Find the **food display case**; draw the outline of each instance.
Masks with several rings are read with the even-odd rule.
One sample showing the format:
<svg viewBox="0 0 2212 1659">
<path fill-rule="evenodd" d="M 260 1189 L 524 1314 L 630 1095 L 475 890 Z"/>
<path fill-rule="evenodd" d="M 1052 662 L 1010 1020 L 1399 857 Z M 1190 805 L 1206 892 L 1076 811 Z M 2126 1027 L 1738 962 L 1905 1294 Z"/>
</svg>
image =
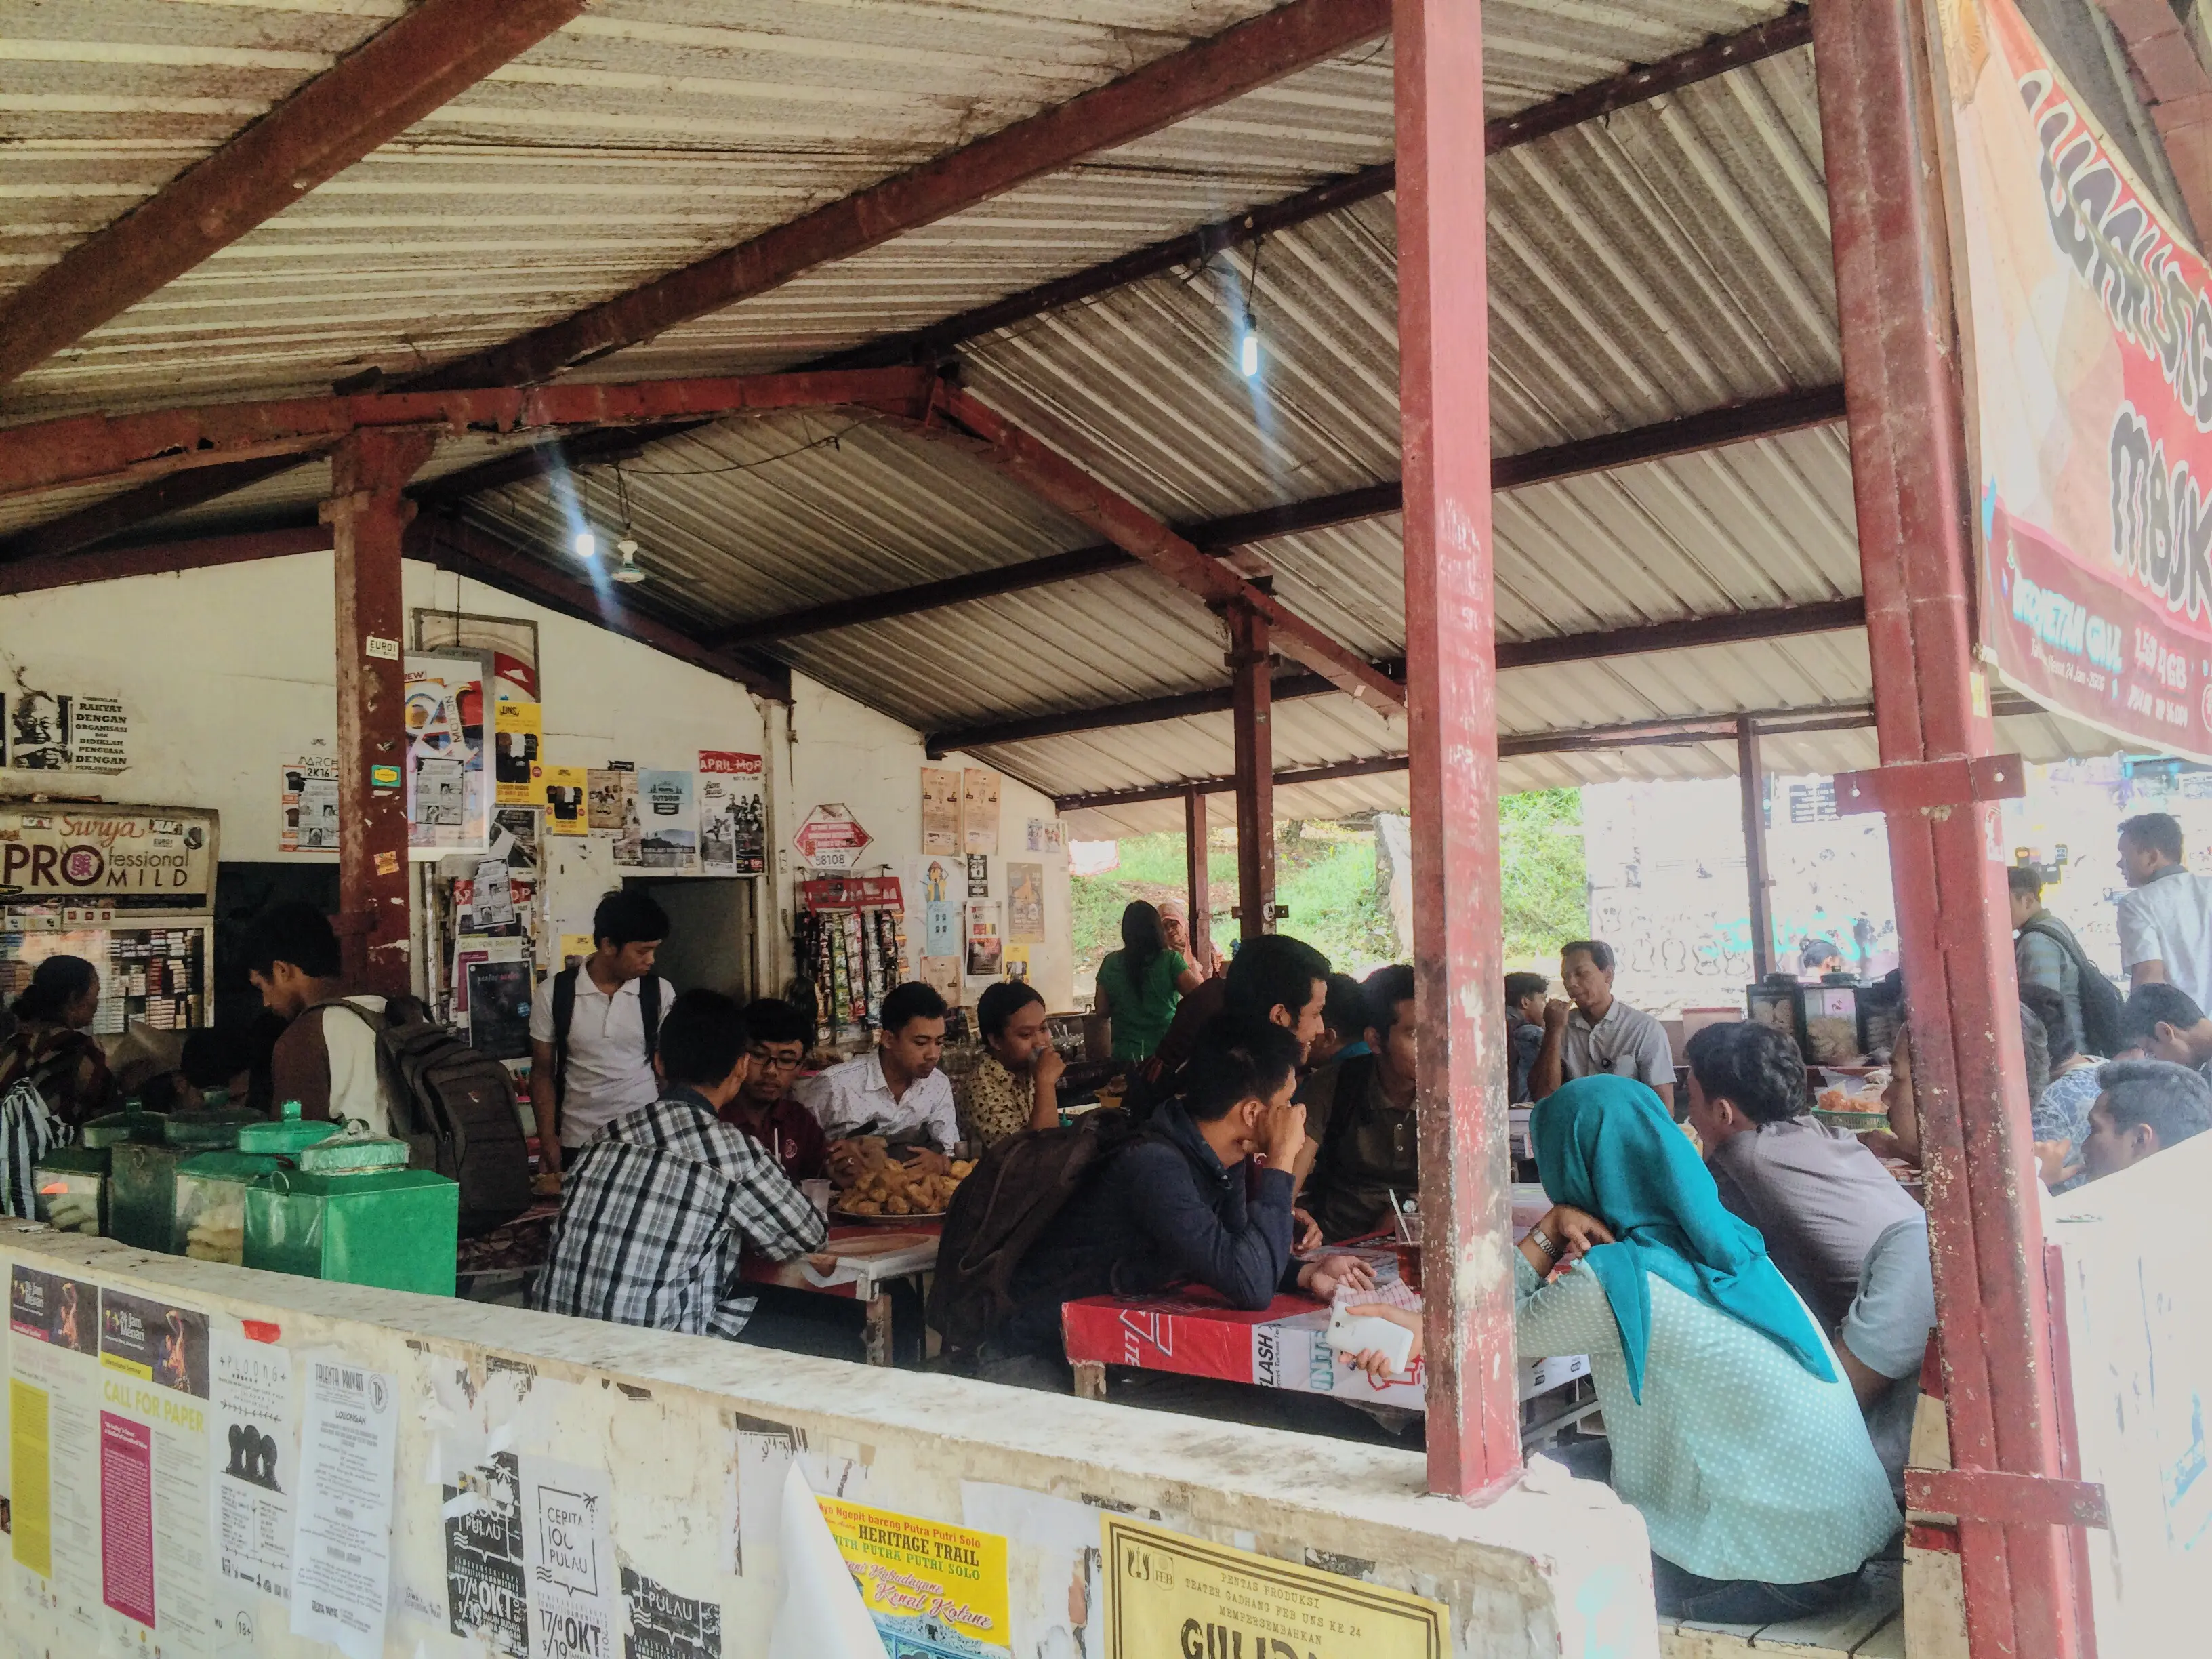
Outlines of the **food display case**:
<svg viewBox="0 0 2212 1659">
<path fill-rule="evenodd" d="M 171 1253 L 196 1259 L 243 1265 L 247 1190 L 258 1179 L 282 1170 L 304 1149 L 341 1134 L 343 1126 L 326 1120 L 302 1121 L 297 1101 L 287 1101 L 281 1121 L 256 1121 L 239 1127 L 234 1150 L 210 1151 L 186 1159 L 177 1168 Z"/>
<path fill-rule="evenodd" d="M 210 953 L 218 830 L 217 814 L 199 808 L 0 801 L 0 998 L 18 994 L 42 960 L 60 954 L 91 961 L 101 975 L 101 998 L 92 1030 L 101 1038 L 120 1038 L 136 1020 L 162 1032 L 191 1030 L 210 1023 Z"/>
<path fill-rule="evenodd" d="M 347 1133 L 295 1151 L 285 1166 L 257 1179 L 246 1194 L 243 1266 L 308 1277 L 452 1297 L 457 1282 L 459 1187 L 431 1171 L 405 1168 L 409 1149 L 404 1140 Z"/>
</svg>

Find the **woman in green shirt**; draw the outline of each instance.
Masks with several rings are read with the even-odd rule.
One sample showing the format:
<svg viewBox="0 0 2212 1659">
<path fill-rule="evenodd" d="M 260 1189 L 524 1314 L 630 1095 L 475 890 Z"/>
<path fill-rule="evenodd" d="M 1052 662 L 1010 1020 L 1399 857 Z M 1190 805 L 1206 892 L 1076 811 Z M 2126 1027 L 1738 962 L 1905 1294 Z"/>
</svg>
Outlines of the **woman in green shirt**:
<svg viewBox="0 0 2212 1659">
<path fill-rule="evenodd" d="M 1125 908 L 1120 927 L 1124 948 L 1105 957 L 1097 976 L 1093 1018 L 1110 1023 L 1111 1058 L 1120 1062 L 1149 1059 L 1171 1023 L 1182 994 L 1195 988 L 1203 981 L 1180 954 L 1166 948 L 1159 910 L 1149 902 L 1137 900 Z"/>
</svg>

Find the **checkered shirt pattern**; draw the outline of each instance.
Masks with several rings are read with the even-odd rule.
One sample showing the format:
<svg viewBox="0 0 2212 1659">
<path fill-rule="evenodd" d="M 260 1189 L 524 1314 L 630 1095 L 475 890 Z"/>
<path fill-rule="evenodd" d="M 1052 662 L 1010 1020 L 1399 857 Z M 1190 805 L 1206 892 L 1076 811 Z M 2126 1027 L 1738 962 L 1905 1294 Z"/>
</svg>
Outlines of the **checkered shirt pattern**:
<svg viewBox="0 0 2212 1659">
<path fill-rule="evenodd" d="M 757 1298 L 732 1295 L 740 1252 L 749 1248 L 773 1260 L 788 1260 L 820 1248 L 827 1231 L 822 1213 L 788 1181 L 774 1158 L 743 1133 L 720 1121 L 702 1099 L 678 1095 L 623 1117 L 580 1153 L 566 1180 L 561 1212 L 532 1301 L 542 1310 L 730 1340 L 740 1335 Z"/>
</svg>

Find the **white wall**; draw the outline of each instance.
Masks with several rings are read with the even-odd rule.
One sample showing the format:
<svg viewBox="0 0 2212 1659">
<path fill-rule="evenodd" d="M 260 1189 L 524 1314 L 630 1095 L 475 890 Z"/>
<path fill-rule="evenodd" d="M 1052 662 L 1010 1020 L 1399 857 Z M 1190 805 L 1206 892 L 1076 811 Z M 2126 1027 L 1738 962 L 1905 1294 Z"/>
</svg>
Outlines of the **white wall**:
<svg viewBox="0 0 2212 1659">
<path fill-rule="evenodd" d="M 336 732 L 332 556 L 325 552 L 0 597 L 0 686 L 119 697 L 128 717 L 130 768 L 116 776 L 0 770 L 0 795 L 40 790 L 129 802 L 201 805 L 222 815 L 222 856 L 231 860 L 332 861 L 336 854 L 278 852 L 280 766 Z M 702 748 L 773 754 L 760 703 L 738 684 L 612 633 L 421 563 L 404 569 L 410 632 L 418 607 L 536 622 L 547 757 L 552 763 L 596 766 L 624 758 L 641 767 L 690 768 Z M 799 872 L 790 836 L 816 804 L 844 802 L 876 839 L 868 854 L 896 869 L 920 849 L 920 769 L 927 762 L 919 732 L 797 675 L 788 763 L 771 793 L 770 860 L 787 879 Z M 617 881 L 610 848 L 596 838 L 549 838 L 548 879 L 555 933 L 586 929 L 595 899 Z M 1053 1008 L 1073 1007 L 1070 892 L 1065 854 L 1036 856 L 1047 867 L 1047 945 L 1032 947 L 1033 976 Z M 1001 797 L 1002 844 L 1021 857 L 1027 820 L 1055 817 L 1050 800 L 1008 778 Z M 776 903 L 762 893 L 762 919 L 788 933 L 788 889 Z M 993 865 L 995 892 L 1003 902 L 1003 855 Z"/>
</svg>

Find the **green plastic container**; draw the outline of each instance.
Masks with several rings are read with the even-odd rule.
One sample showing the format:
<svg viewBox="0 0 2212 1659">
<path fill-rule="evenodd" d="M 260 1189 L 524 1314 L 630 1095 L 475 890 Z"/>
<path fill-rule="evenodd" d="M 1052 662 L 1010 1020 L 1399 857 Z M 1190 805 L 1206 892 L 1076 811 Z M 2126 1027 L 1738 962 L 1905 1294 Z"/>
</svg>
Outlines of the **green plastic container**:
<svg viewBox="0 0 2212 1659">
<path fill-rule="evenodd" d="M 88 1234 L 106 1232 L 110 1154 L 106 1148 L 76 1146 L 51 1149 L 33 1167 L 36 1218 L 59 1231 Z"/>
<path fill-rule="evenodd" d="M 126 1142 L 160 1143 L 167 1115 L 134 1109 L 88 1119 L 81 1127 L 78 1144 L 87 1148 L 106 1148 Z"/>
<path fill-rule="evenodd" d="M 291 1164 L 258 1178 L 246 1193 L 244 1266 L 308 1277 L 451 1297 L 455 1292 L 459 1206 L 459 1185 L 430 1171 L 405 1169 L 409 1149 L 404 1141 L 374 1137 L 338 1136 L 295 1151 Z"/>
<path fill-rule="evenodd" d="M 166 1253 L 174 1253 L 176 1176 L 179 1164 L 204 1152 L 234 1150 L 240 1128 L 263 1121 L 248 1113 L 204 1112 L 172 1115 L 163 1120 L 160 1145 L 129 1139 L 112 1146 L 108 1221 L 111 1237 L 135 1247 Z"/>
</svg>

